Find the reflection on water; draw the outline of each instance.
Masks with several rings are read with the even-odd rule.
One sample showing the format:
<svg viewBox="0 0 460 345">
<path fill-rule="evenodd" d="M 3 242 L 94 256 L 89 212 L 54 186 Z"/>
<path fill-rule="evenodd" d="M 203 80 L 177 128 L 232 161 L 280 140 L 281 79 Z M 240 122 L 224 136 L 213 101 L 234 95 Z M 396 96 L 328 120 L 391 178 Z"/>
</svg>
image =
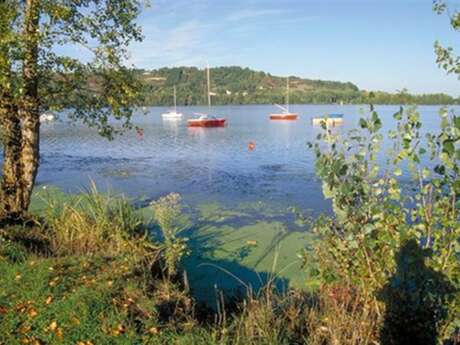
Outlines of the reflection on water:
<svg viewBox="0 0 460 345">
<path fill-rule="evenodd" d="M 187 128 L 186 119 L 193 117 L 193 113 L 205 111 L 200 107 L 191 107 L 180 109 L 185 115 L 182 120 L 163 120 L 160 114 L 166 109 L 157 107 L 148 109 L 147 115 L 138 114 L 133 119 L 134 124 L 143 129 L 143 136 L 136 135 L 136 131 L 128 132 L 111 142 L 99 137 L 95 131 L 80 125 L 70 125 L 64 122 L 42 126 L 42 159 L 38 182 L 57 185 L 68 191 L 76 191 L 87 185 L 90 178 L 95 180 L 102 189 L 109 187 L 136 197 L 155 198 L 162 194 L 173 191 L 181 193 L 188 202 L 218 201 L 228 205 L 259 200 L 286 208 L 292 206 L 313 209 L 317 212 L 328 210 L 328 203 L 323 200 L 319 181 L 315 180 L 313 154 L 305 147 L 308 141 L 314 140 L 320 129 L 311 125 L 311 118 L 331 112 L 345 114 L 345 124 L 334 129 L 338 134 L 357 125 L 362 106 L 307 105 L 293 107 L 293 111 L 302 114 L 299 121 L 270 121 L 267 116 L 272 110 L 272 106 L 226 106 L 215 110 L 227 114 L 228 126 L 224 128 Z M 422 120 L 427 128 L 432 129 L 438 126 L 437 107 L 421 107 Z M 393 125 L 392 114 L 398 110 L 397 106 L 376 107 L 387 130 Z M 248 150 L 248 143 L 254 143 L 253 149 Z"/>
</svg>

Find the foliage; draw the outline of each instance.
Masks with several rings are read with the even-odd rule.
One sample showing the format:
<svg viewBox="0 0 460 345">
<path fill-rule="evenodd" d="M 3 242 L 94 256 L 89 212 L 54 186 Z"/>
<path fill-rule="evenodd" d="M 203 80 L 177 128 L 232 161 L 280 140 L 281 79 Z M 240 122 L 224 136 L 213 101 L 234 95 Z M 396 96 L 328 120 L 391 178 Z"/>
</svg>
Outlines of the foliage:
<svg viewBox="0 0 460 345">
<path fill-rule="evenodd" d="M 40 34 L 36 37 L 29 37 L 22 32 L 24 18 L 22 14 L 26 5 L 22 2 L 11 0 L 1 2 L 0 38 L 0 46 L 4 54 L 0 60 L 0 69 L 6 73 L 1 73 L 0 89 L 9 93 L 14 103 L 19 103 L 23 97 L 26 89 L 21 71 L 25 56 L 25 42 L 32 39 L 38 48 L 37 73 L 35 82 L 38 87 L 38 97 L 40 108 L 56 110 L 71 109 L 69 118 L 81 120 L 91 126 L 97 127 L 101 134 L 111 137 L 115 128 L 107 121 L 111 116 L 124 121 L 124 126 L 129 126 L 129 119 L 133 111 L 133 105 L 137 104 L 142 86 L 129 69 L 124 66 L 127 56 L 127 48 L 131 41 L 138 41 L 142 38 L 139 26 L 134 22 L 141 9 L 142 3 L 136 0 L 110 1 L 91 1 L 39 0 L 37 16 L 41 18 L 36 29 Z M 64 52 L 68 52 L 70 47 L 77 47 L 85 52 L 85 58 L 79 61 L 71 55 L 67 56 Z M 0 96 L 5 97 L 3 91 Z"/>
<path fill-rule="evenodd" d="M 177 267 L 181 260 L 188 253 L 187 244 L 186 246 L 187 239 L 177 235 L 184 229 L 180 219 L 182 213 L 181 198 L 179 194 L 175 193 L 171 193 L 151 203 L 151 206 L 153 210 L 154 218 L 158 224 L 163 235 L 163 248 L 168 278 L 171 278 L 177 271 Z"/>
<path fill-rule="evenodd" d="M 454 51 L 452 47 L 447 47 L 442 46 L 440 42 L 436 40 L 435 45 L 435 52 L 437 56 L 437 64 L 442 68 L 449 74 L 456 74 L 460 79 L 460 56 L 455 55 Z M 451 26 L 455 31 L 460 31 L 460 10 L 449 11 L 449 8 L 444 0 L 433 0 L 433 10 L 439 15 L 446 13 L 448 14 Z"/>
<path fill-rule="evenodd" d="M 406 91 L 392 94 L 385 92 L 370 92 L 359 90 L 357 86 L 351 83 L 306 79 L 290 76 L 290 102 L 299 104 L 310 103 L 341 103 L 366 104 L 370 102 L 377 104 L 450 104 L 459 102 L 450 96 L 442 94 L 411 95 Z M 216 95 L 212 97 L 214 104 L 281 104 L 285 103 L 286 85 L 286 79 L 250 69 L 233 66 L 212 68 L 211 77 L 212 90 Z M 179 67 L 177 68 L 163 68 L 156 70 L 137 70 L 138 75 L 148 86 L 146 98 L 146 103 L 150 105 L 172 105 L 172 89 L 175 84 L 177 88 L 177 104 L 188 105 L 207 104 L 205 71 L 192 67 Z"/>
<path fill-rule="evenodd" d="M 423 329 L 428 333 L 428 323 L 432 324 L 442 340 L 451 335 L 460 322 L 460 261 L 460 221 L 458 213 L 460 202 L 459 196 L 460 118 L 444 109 L 440 111 L 441 124 L 440 133 L 423 135 L 419 114 L 415 108 L 401 109 L 394 115 L 398 126 L 387 134 L 393 141 L 393 145 L 386 153 L 380 152 L 383 138 L 381 121 L 371 105 L 369 117 L 360 119 L 360 129 L 352 130 L 344 139 L 323 123 L 324 131 L 313 146 L 317 157 L 317 172 L 323 183 L 323 194 L 332 201 L 334 217 L 324 217 L 318 221 L 315 229 L 322 239 L 317 247 L 319 273 L 325 285 L 336 282 L 357 288 L 362 296 L 362 301 L 380 315 L 382 323 L 385 306 L 390 309 L 395 287 L 391 286 L 388 294 L 388 282 L 400 273 L 399 288 L 403 288 L 405 279 L 412 279 L 412 287 L 415 281 L 401 263 L 409 259 L 409 267 L 419 274 L 438 278 L 430 283 L 419 284 L 406 296 L 417 299 L 425 310 L 430 305 L 435 309 L 428 319 L 418 321 L 427 323 L 426 325 L 412 324 L 413 329 Z M 417 251 L 429 250 L 423 259 L 416 260 Z M 410 252 L 403 250 L 410 241 L 415 241 L 416 245 Z M 408 170 L 403 176 L 403 168 Z M 448 316 L 444 311 L 448 308 Z M 403 252 L 404 260 L 400 258 Z"/>
<path fill-rule="evenodd" d="M 20 244 L 16 242 L 12 241 L 4 235 L 5 234 L 0 233 L 0 260 L 7 260 L 11 262 L 21 262 L 25 261 L 27 254 L 25 248 Z"/>
<path fill-rule="evenodd" d="M 25 1 L 5 0 L 0 2 L 0 125 L 2 129 L 3 167 L 0 189 L 0 222 L 7 224 L 24 222 L 28 217 L 27 212 L 39 165 L 40 153 L 40 114 L 45 110 L 66 110 L 67 119 L 82 122 L 97 129 L 100 134 L 108 138 L 113 138 L 114 134 L 131 127 L 130 118 L 142 97 L 142 84 L 126 66 L 128 45 L 133 41 L 141 40 L 140 28 L 135 21 L 143 4 L 138 0 L 31 0 Z M 78 57 L 66 54 L 76 48 L 86 52 Z"/>
</svg>

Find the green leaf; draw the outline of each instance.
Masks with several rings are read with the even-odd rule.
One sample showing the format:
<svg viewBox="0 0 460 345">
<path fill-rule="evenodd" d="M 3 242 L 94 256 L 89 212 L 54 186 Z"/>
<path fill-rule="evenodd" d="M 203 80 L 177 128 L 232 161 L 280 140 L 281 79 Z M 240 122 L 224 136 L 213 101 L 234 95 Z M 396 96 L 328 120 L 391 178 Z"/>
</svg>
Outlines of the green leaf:
<svg viewBox="0 0 460 345">
<path fill-rule="evenodd" d="M 423 168 L 422 171 L 422 177 L 425 179 L 429 177 L 430 175 L 430 170 L 426 168 Z"/>
<path fill-rule="evenodd" d="M 454 143 L 453 140 L 445 140 L 443 143 L 443 151 L 449 155 L 450 157 L 453 156 L 455 149 Z"/>
<path fill-rule="evenodd" d="M 398 120 L 399 122 L 402 118 L 403 112 L 403 110 L 401 106 L 400 110 L 393 115 L 394 119 Z"/>
<path fill-rule="evenodd" d="M 456 128 L 460 130 L 460 116 L 454 116 L 454 123 Z"/>
</svg>

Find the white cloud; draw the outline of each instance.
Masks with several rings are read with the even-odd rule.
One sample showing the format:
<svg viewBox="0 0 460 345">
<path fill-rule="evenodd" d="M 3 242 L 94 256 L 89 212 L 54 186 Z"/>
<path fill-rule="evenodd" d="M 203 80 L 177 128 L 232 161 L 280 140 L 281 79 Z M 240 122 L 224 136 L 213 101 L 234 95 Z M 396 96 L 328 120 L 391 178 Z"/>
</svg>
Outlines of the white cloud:
<svg viewBox="0 0 460 345">
<path fill-rule="evenodd" d="M 165 27 L 161 28 L 154 25 L 144 24 L 144 34 L 147 38 L 144 42 L 135 44 L 131 48 L 131 56 L 130 63 L 147 66 L 159 61 L 169 61 L 168 65 L 186 61 L 191 56 L 195 62 L 196 58 L 190 55 L 199 48 L 206 44 L 205 39 L 205 25 L 196 20 L 190 20 L 176 24 L 173 28 Z"/>
<path fill-rule="evenodd" d="M 194 65 L 203 66 L 208 59 L 212 65 L 227 62 L 230 56 L 232 61 L 236 55 L 243 55 L 253 51 L 253 46 L 246 45 L 239 47 L 237 51 L 231 50 L 231 43 L 240 40 L 247 40 L 257 28 L 251 23 L 251 19 L 261 18 L 269 16 L 278 16 L 277 20 L 270 24 L 271 27 L 294 20 L 304 20 L 311 19 L 311 17 L 286 16 L 291 11 L 281 8 L 262 9 L 250 8 L 242 8 L 224 13 L 220 17 L 212 16 L 206 7 L 210 5 L 204 0 L 192 0 L 186 5 L 180 1 L 176 3 L 169 3 L 158 0 L 152 4 L 157 10 L 147 12 L 142 21 L 143 33 L 145 37 L 145 41 L 141 43 L 136 43 L 131 46 L 131 57 L 128 62 L 137 66 L 152 68 L 163 66 Z M 225 39 L 222 39 L 220 33 L 225 34 Z"/>
</svg>

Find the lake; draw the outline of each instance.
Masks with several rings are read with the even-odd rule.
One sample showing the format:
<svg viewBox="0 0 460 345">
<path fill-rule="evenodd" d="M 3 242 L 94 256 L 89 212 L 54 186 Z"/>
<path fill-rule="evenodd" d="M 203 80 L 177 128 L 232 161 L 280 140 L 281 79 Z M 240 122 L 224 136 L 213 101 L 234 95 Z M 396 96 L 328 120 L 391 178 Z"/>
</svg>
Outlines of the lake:
<svg viewBox="0 0 460 345">
<path fill-rule="evenodd" d="M 267 116 L 277 108 L 268 105 L 222 106 L 213 108 L 215 115 L 227 117 L 228 125 L 224 128 L 186 128 L 186 119 L 192 117 L 194 112 L 206 112 L 206 107 L 194 107 L 178 108 L 185 115 L 181 121 L 163 120 L 160 115 L 167 108 L 159 107 L 149 108 L 146 115 L 135 114 L 133 124 L 143 128 L 144 134 L 140 138 L 134 130 L 110 142 L 98 136 L 96 132 L 81 125 L 70 125 L 64 122 L 42 125 L 41 165 L 37 180 L 39 185 L 55 185 L 67 192 L 78 192 L 87 187 L 90 179 L 96 182 L 100 190 L 110 189 L 127 194 L 142 207 L 150 201 L 170 192 L 180 192 L 194 223 L 189 232 L 192 255 L 185 265 L 192 276 L 192 286 L 204 296 L 209 296 L 215 286 L 232 288 L 235 283 L 224 274 L 217 274 L 217 266 L 235 273 L 244 280 L 256 285 L 265 280 L 275 271 L 283 271 L 278 278 L 284 283 L 304 286 L 306 278 L 300 271 L 296 253 L 311 243 L 312 237 L 306 226 L 300 223 L 292 211 L 292 206 L 315 215 L 330 211 L 330 204 L 322 197 L 321 184 L 315 176 L 313 153 L 307 149 L 307 142 L 314 140 L 320 129 L 311 125 L 310 118 L 332 112 L 345 114 L 345 125 L 336 129 L 341 133 L 356 127 L 361 113 L 369 108 L 365 106 L 312 105 L 292 105 L 291 111 L 300 113 L 299 121 L 270 121 Z M 434 130 L 439 126 L 438 106 L 433 106 L 419 106 L 425 129 Z M 381 117 L 386 131 L 394 125 L 393 115 L 399 106 L 379 106 L 375 108 Z M 247 149 L 250 142 L 256 144 L 253 150 Z M 277 268 L 271 269 L 275 260 Z M 201 265 L 211 262 L 213 266 Z"/>
<path fill-rule="evenodd" d="M 313 154 L 307 148 L 306 143 L 313 140 L 320 130 L 310 124 L 311 117 L 339 111 L 345 115 L 345 125 L 338 130 L 343 131 L 356 127 L 360 112 L 367 107 L 361 106 L 312 105 L 291 106 L 291 110 L 302 115 L 298 121 L 270 121 L 267 115 L 277 109 L 272 106 L 225 106 L 213 108 L 215 114 L 225 116 L 229 122 L 226 128 L 186 128 L 186 119 L 193 117 L 193 113 L 207 111 L 202 107 L 189 107 L 181 109 L 185 116 L 181 121 L 163 120 L 160 115 L 167 108 L 157 107 L 149 108 L 146 115 L 136 114 L 132 122 L 145 130 L 141 139 L 133 131 L 110 141 L 98 136 L 96 132 L 81 125 L 70 126 L 65 123 L 46 124 L 42 126 L 41 166 L 37 181 L 42 184 L 53 184 L 73 193 L 88 185 L 89 178 L 95 180 L 101 189 L 111 188 L 137 198 L 141 197 L 151 199 L 172 191 L 180 193 L 188 203 L 199 203 L 205 201 L 216 201 L 230 206 L 245 202 L 263 201 L 274 205 L 295 206 L 320 212 L 328 210 L 328 203 L 323 201 L 319 181 L 315 178 Z M 438 106 L 419 107 L 425 128 L 434 129 L 439 125 Z M 392 114 L 398 110 L 398 106 L 381 106 L 377 108 L 385 127 L 390 128 L 394 122 Z M 254 151 L 248 149 L 249 141 L 255 143 Z"/>
</svg>

